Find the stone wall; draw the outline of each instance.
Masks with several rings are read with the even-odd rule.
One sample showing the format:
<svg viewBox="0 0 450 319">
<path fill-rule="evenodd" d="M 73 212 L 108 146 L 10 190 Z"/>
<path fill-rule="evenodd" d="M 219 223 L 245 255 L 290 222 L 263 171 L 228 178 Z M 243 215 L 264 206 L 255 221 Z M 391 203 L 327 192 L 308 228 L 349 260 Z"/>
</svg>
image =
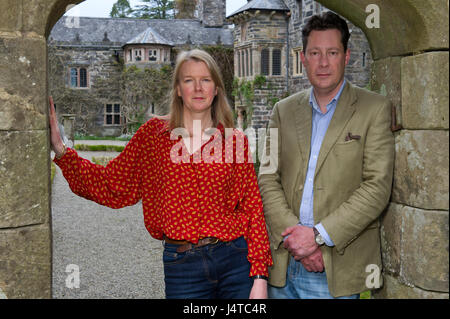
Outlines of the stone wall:
<svg viewBox="0 0 450 319">
<path fill-rule="evenodd" d="M 212 27 L 220 27 L 224 25 L 225 9 L 226 8 L 225 4 L 225 0 L 199 0 L 199 11 L 202 21 L 205 26 Z"/>
<path fill-rule="evenodd" d="M 122 126 L 118 125 L 110 126 L 104 126 L 104 105 L 107 103 L 121 103 L 119 80 L 122 70 L 122 63 L 119 62 L 123 54 L 121 48 L 74 46 L 59 46 L 50 43 L 48 56 L 49 62 L 49 90 L 55 102 L 57 113 L 60 116 L 67 113 L 76 115 L 75 124 L 75 130 L 77 134 L 88 135 L 90 134 L 99 136 L 106 135 L 119 136 L 122 132 Z M 70 67 L 74 66 L 82 66 L 86 68 L 88 72 L 88 88 L 70 88 Z M 107 84 L 103 85 L 101 79 L 108 79 Z"/>
<path fill-rule="evenodd" d="M 365 26 L 365 7 L 355 1 L 348 1 L 340 7 L 330 0 L 321 0 L 320 2 L 350 19 L 362 29 L 368 37 L 374 58 L 370 87 L 391 100 L 394 112 L 392 127 L 394 131 L 396 152 L 393 187 L 390 205 L 382 215 L 381 237 L 384 272 L 384 286 L 373 294 L 375 298 L 449 298 L 449 225 L 448 221 L 449 201 L 449 141 L 448 98 L 449 94 L 448 39 L 448 1 L 420 1 L 410 0 L 399 2 L 372 1 L 381 9 L 381 29 L 370 29 Z"/>
<path fill-rule="evenodd" d="M 438 51 L 400 57 L 387 58 L 375 62 L 373 77 L 373 87 L 390 97 L 397 111 L 397 121 L 404 128 L 395 133 L 396 153 L 393 188 L 391 202 L 383 218 L 381 230 L 383 257 L 385 276 L 385 285 L 375 296 L 379 298 L 448 298 L 449 284 L 449 268 L 448 264 L 449 234 L 448 212 L 449 206 L 449 155 L 448 62 L 448 53 Z"/>
</svg>

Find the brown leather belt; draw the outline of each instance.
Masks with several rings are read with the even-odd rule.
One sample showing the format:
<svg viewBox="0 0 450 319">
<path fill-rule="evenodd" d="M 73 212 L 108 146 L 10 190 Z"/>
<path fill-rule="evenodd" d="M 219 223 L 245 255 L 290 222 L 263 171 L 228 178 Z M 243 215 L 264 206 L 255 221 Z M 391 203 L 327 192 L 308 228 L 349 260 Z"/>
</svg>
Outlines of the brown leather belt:
<svg viewBox="0 0 450 319">
<path fill-rule="evenodd" d="M 182 253 L 197 247 L 200 247 L 212 244 L 216 244 L 221 241 L 220 240 L 220 239 L 213 237 L 207 237 L 199 240 L 197 244 L 194 244 L 190 242 L 183 240 L 174 240 L 164 236 L 164 242 L 171 244 L 179 245 L 176 250 L 178 253 Z"/>
</svg>

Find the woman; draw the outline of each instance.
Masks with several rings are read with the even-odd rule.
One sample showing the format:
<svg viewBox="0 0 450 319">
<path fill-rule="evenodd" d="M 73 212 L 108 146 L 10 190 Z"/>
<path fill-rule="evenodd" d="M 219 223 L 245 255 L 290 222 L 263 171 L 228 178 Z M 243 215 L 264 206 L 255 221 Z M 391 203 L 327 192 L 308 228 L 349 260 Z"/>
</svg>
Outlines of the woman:
<svg viewBox="0 0 450 319">
<path fill-rule="evenodd" d="M 151 236 L 164 241 L 163 258 L 167 298 L 267 298 L 267 269 L 272 263 L 261 200 L 252 161 L 244 155 L 244 160 L 237 160 L 241 154 L 248 154 L 248 143 L 242 132 L 233 129 L 233 135 L 225 134 L 225 127 L 233 127 L 231 111 L 226 99 L 224 86 L 217 64 L 209 54 L 201 50 L 193 50 L 179 54 L 174 72 L 171 99 L 171 110 L 168 118 L 154 118 L 142 125 L 119 156 L 103 167 L 80 158 L 74 150 L 66 148 L 61 139 L 52 100 L 50 110 L 51 143 L 56 155 L 54 161 L 61 169 L 73 192 L 78 195 L 113 208 L 119 208 L 134 204 L 142 199 L 145 225 Z M 232 146 L 232 153 L 227 152 Z"/>
</svg>

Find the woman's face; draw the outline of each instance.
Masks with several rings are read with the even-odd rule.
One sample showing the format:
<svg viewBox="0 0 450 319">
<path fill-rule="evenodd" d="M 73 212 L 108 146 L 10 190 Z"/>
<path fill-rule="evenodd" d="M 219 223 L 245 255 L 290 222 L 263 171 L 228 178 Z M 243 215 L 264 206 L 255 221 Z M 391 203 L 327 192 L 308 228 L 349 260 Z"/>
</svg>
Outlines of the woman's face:
<svg viewBox="0 0 450 319">
<path fill-rule="evenodd" d="M 184 110 L 193 113 L 211 112 L 211 105 L 214 98 L 217 94 L 217 89 L 207 65 L 203 61 L 188 60 L 182 64 L 179 74 L 177 89 L 178 96 L 182 98 Z"/>
</svg>

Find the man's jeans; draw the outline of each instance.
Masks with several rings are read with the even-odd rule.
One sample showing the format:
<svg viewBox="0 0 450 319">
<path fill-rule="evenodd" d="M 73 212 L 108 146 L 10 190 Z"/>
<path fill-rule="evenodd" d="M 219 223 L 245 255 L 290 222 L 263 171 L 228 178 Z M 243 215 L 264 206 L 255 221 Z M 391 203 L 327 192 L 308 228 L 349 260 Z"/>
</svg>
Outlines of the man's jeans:
<svg viewBox="0 0 450 319">
<path fill-rule="evenodd" d="M 165 243 L 164 246 L 163 258 L 165 279 L 165 286 L 166 298 L 170 299 L 177 298 L 189 298 L 208 299 L 212 298 L 229 299 L 248 299 L 254 281 L 249 276 L 250 268 L 250 264 L 247 259 L 248 250 L 246 240 L 241 237 L 231 242 L 220 242 L 216 244 L 200 247 L 181 253 L 176 252 L 178 245 Z"/>
<path fill-rule="evenodd" d="M 326 275 L 325 271 L 321 273 L 317 272 L 308 272 L 303 266 L 301 262 L 297 261 L 291 256 L 287 272 L 286 284 L 284 287 L 280 288 L 268 285 L 268 294 L 269 298 L 278 299 L 359 299 L 359 294 L 334 298 L 329 292 Z"/>
</svg>

